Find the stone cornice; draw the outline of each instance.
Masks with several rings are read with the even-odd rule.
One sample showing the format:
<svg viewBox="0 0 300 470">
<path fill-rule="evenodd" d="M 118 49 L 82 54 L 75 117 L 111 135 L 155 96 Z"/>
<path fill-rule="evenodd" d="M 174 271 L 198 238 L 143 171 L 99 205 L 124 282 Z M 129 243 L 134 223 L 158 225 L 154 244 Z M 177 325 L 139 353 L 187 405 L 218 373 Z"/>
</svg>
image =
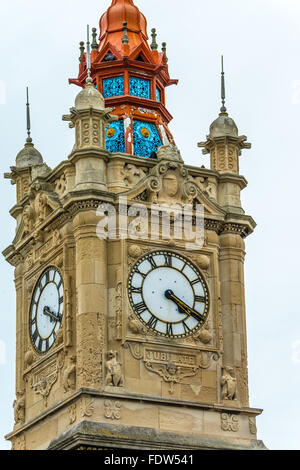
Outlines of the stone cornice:
<svg viewBox="0 0 300 470">
<path fill-rule="evenodd" d="M 139 400 L 139 402 L 153 404 L 159 404 L 169 406 L 188 406 L 189 408 L 211 410 L 219 412 L 226 412 L 238 414 L 245 414 L 251 416 L 258 416 L 264 411 L 261 409 L 246 407 L 235 407 L 225 406 L 221 404 L 211 404 L 203 402 L 192 402 L 178 399 L 156 398 L 149 396 L 143 396 L 131 393 L 115 393 L 86 388 L 82 388 L 63 400 L 53 406 L 14 431 L 5 436 L 6 439 L 10 439 L 17 436 L 42 420 L 58 412 L 65 407 L 83 396 L 89 396 L 97 398 L 108 398 L 113 399 L 134 401 Z"/>
</svg>

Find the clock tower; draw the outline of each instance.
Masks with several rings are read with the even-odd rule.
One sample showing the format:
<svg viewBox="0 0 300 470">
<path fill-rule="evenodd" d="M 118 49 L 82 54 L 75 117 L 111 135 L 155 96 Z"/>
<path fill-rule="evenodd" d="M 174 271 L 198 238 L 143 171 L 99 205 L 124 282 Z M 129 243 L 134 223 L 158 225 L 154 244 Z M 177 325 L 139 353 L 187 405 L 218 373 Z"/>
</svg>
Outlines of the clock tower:
<svg viewBox="0 0 300 470">
<path fill-rule="evenodd" d="M 239 173 L 239 159 L 242 149 L 251 148 L 245 136 L 240 136 L 235 122 L 229 117 L 225 105 L 224 74 L 222 70 L 222 107 L 219 116 L 212 124 L 206 141 L 199 144 L 210 157 L 210 169 L 193 167 L 185 164 L 168 127 L 172 117 L 166 108 L 165 87 L 178 83 L 169 74 L 166 44 L 159 50 L 155 28 L 149 41 L 146 19 L 132 0 L 112 0 L 112 4 L 100 19 L 100 34 L 93 28 L 91 45 L 80 44 L 79 75 L 69 82 L 81 87 L 73 106 L 63 118 L 75 132 L 75 143 L 70 155 L 54 169 L 50 169 L 32 143 L 28 105 L 28 139 L 7 176 L 17 188 L 16 205 L 10 210 L 17 223 L 16 236 L 4 253 L 6 260 L 14 266 L 17 306 L 15 427 L 8 436 L 13 449 L 39 450 L 136 449 L 264 449 L 263 443 L 257 440 L 256 418 L 262 411 L 249 407 L 244 282 L 245 239 L 255 229 L 255 221 L 242 210 L 240 193 L 248 183 Z"/>
</svg>

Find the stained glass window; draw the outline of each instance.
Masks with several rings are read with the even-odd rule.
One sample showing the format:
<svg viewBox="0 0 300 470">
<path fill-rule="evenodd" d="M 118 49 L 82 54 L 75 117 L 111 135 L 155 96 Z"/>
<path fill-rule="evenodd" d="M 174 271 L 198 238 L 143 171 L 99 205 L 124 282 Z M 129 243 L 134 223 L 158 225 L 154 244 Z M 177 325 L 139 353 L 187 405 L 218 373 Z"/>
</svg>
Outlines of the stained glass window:
<svg viewBox="0 0 300 470">
<path fill-rule="evenodd" d="M 124 95 L 124 78 L 123 76 L 119 76 L 117 77 L 103 79 L 103 95 L 105 98 Z"/>
<path fill-rule="evenodd" d="M 157 102 L 160 102 L 161 101 L 160 96 L 160 91 L 157 87 L 156 89 L 156 98 Z"/>
<path fill-rule="evenodd" d="M 133 96 L 141 97 L 143 98 L 150 99 L 150 84 L 149 80 L 142 79 L 134 77 L 130 77 L 130 94 Z"/>
<path fill-rule="evenodd" d="M 125 153 L 125 149 L 124 126 L 124 121 L 121 119 L 122 120 L 111 122 L 109 128 L 106 129 L 106 147 L 109 152 L 114 153 L 118 152 Z"/>
<path fill-rule="evenodd" d="M 151 156 L 152 152 L 156 152 L 157 148 L 162 145 L 162 142 L 155 124 L 137 120 L 133 120 L 133 126 L 134 148 L 134 155 L 140 156 L 148 158 Z"/>
</svg>

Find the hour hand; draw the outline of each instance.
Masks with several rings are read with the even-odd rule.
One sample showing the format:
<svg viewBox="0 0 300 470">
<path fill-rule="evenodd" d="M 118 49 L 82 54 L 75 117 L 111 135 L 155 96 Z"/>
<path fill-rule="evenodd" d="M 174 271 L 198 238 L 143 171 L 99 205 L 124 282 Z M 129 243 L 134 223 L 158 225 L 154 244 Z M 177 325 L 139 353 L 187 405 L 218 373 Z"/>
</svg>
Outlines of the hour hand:
<svg viewBox="0 0 300 470">
<path fill-rule="evenodd" d="M 53 322 L 53 321 L 57 322 L 57 321 L 61 322 L 62 318 L 63 317 L 59 314 L 56 315 L 56 314 L 51 311 L 49 307 L 45 306 L 43 312 L 43 314 L 50 317 L 50 321 Z"/>
<path fill-rule="evenodd" d="M 199 313 L 190 307 L 184 302 L 176 296 L 175 295 L 172 290 L 168 290 L 166 291 L 165 292 L 165 297 L 170 300 L 174 302 L 178 307 L 178 310 L 182 313 L 184 313 L 195 318 L 197 320 L 204 320 L 204 317 Z"/>
</svg>

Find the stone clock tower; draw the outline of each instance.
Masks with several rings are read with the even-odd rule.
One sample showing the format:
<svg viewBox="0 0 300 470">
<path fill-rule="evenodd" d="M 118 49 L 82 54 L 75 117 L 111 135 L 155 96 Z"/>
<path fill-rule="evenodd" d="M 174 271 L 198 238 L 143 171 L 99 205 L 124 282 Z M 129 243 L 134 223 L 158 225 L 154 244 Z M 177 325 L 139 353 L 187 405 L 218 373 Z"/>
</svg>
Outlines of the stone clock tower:
<svg viewBox="0 0 300 470">
<path fill-rule="evenodd" d="M 75 131 L 75 144 L 69 156 L 54 169 L 50 169 L 34 146 L 30 136 L 7 177 L 17 186 L 17 201 L 11 212 L 17 223 L 16 236 L 4 253 L 6 260 L 14 266 L 17 306 L 16 398 L 14 402 L 15 427 L 8 437 L 14 449 L 256 449 L 265 447 L 257 440 L 256 419 L 262 410 L 249 408 L 244 283 L 245 238 L 254 231 L 255 223 L 242 209 L 239 195 L 248 183 L 239 173 L 239 158 L 242 149 L 250 147 L 223 106 L 219 116 L 211 126 L 206 142 L 199 144 L 211 158 L 211 169 L 192 167 L 185 164 L 167 126 L 172 118 L 165 105 L 165 87 L 178 83 L 169 76 L 166 43 L 159 52 L 154 28 L 149 42 L 146 19 L 131 0 L 115 0 L 101 18 L 99 39 L 94 28 L 91 55 L 81 42 L 79 76 L 69 81 L 82 88 L 69 114 L 63 117 Z M 196 207 L 204 208 L 202 243 L 196 248 L 189 243 L 185 231 L 178 232 L 179 212 L 187 207 L 193 234 L 197 227 Z M 177 211 L 167 212 L 169 204 L 176 205 Z"/>
</svg>

